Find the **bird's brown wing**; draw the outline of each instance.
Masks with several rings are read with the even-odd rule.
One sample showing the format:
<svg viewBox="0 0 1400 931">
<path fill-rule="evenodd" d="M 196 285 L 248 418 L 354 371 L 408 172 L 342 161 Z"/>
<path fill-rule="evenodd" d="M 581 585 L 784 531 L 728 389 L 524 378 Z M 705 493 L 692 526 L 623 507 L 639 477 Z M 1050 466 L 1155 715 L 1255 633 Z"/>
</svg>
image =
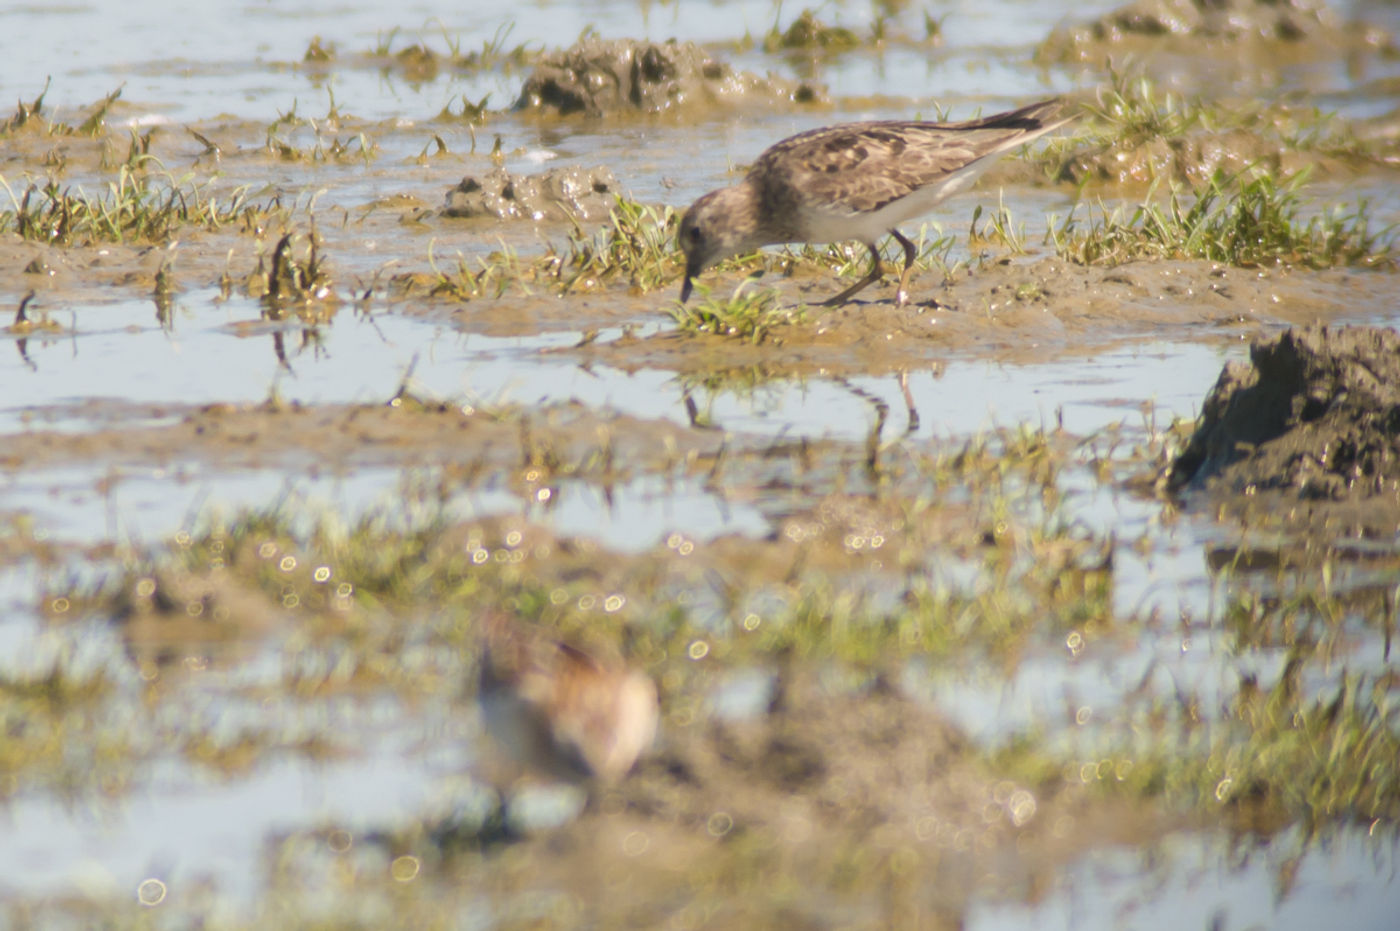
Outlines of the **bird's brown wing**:
<svg viewBox="0 0 1400 931">
<path fill-rule="evenodd" d="M 821 200 L 854 212 L 872 211 L 935 183 L 980 160 L 1030 140 L 1067 122 L 1069 118 L 1058 118 L 1062 104 L 1056 98 L 983 119 L 952 123 L 909 121 L 879 121 L 845 124 L 806 132 L 781 141 L 763 152 L 750 170 L 750 177 L 759 179 L 765 198 L 780 201 L 792 198 L 797 190 L 808 200 Z"/>
</svg>

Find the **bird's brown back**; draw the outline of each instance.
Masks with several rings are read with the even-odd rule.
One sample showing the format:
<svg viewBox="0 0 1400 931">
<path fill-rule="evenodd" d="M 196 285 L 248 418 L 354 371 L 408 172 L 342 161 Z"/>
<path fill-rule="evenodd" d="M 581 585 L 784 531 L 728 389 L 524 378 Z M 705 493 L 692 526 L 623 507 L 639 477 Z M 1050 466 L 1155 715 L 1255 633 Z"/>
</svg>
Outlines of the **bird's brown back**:
<svg viewBox="0 0 1400 931">
<path fill-rule="evenodd" d="M 840 204 L 854 212 L 873 211 L 938 181 L 971 163 L 1033 139 L 1069 121 L 1059 97 L 991 117 L 952 123 L 917 121 L 874 121 L 846 124 L 808 131 L 781 141 L 762 153 L 749 171 L 749 180 L 757 185 L 768 214 L 798 197 Z"/>
</svg>

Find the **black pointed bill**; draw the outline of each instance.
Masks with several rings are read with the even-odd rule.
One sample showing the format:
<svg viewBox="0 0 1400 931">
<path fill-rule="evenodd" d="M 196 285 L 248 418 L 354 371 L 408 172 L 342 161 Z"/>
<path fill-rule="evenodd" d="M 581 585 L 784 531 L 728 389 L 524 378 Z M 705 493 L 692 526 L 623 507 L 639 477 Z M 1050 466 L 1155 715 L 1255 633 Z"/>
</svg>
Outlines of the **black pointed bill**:
<svg viewBox="0 0 1400 931">
<path fill-rule="evenodd" d="M 687 256 L 686 261 L 686 280 L 680 283 L 680 301 L 683 305 L 690 296 L 690 291 L 695 286 L 697 273 L 703 272 L 704 268 L 699 262 Z"/>
</svg>

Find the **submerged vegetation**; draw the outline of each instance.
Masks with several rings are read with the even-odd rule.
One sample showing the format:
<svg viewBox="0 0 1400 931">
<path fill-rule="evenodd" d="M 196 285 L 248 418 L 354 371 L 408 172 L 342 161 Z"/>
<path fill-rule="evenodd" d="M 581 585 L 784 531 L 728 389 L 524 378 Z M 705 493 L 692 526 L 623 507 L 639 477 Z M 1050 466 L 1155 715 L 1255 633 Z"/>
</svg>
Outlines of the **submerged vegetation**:
<svg viewBox="0 0 1400 931">
<path fill-rule="evenodd" d="M 1393 763 L 1400 750 L 1400 714 L 1389 677 L 1343 672 L 1327 677 L 1327 686 L 1303 689 L 1302 677 L 1316 677 L 1325 663 L 1315 652 L 1294 649 L 1280 677 L 1272 685 L 1262 686 L 1253 674 L 1243 674 L 1223 706 L 1211 707 L 1200 694 L 1186 691 L 1169 698 L 1143 698 L 1104 723 L 1107 729 L 1077 742 L 1090 756 L 1054 756 L 1036 738 L 1018 738 L 992 754 L 1009 771 L 1048 787 L 1066 784 L 1142 802 L 1160 803 L 1202 822 L 1223 818 L 1235 827 L 1270 834 L 1288 825 L 1302 824 L 1309 833 L 1347 825 L 1400 826 L 1400 777 Z"/>
<path fill-rule="evenodd" d="M 79 136 L 94 137 L 104 132 L 107 118 L 113 106 L 121 96 L 122 89 L 118 88 L 96 103 L 77 126 L 62 121 L 41 119 L 44 111 L 44 102 L 52 82 L 51 77 L 37 96 L 28 105 L 21 99 L 13 115 L 0 124 L 0 139 L 23 131 L 28 132 L 36 129 L 46 136 Z"/>
<path fill-rule="evenodd" d="M 303 56 L 302 66 L 311 71 L 333 64 L 340 67 L 352 66 L 377 68 L 385 73 L 396 72 L 411 80 L 430 81 L 443 72 L 470 74 L 494 70 L 511 73 L 529 68 L 545 51 L 539 43 L 528 41 L 509 44 L 514 25 L 506 23 L 476 49 L 465 48 L 461 37 L 443 29 L 441 36 L 443 51 L 435 50 L 425 38 L 406 44 L 399 44 L 402 30 L 396 27 L 379 34 L 373 49 L 357 52 L 344 52 L 333 45 L 323 43 L 319 36 L 312 39 Z"/>
<path fill-rule="evenodd" d="M 781 30 L 776 22 L 763 41 L 763 50 L 770 53 L 782 51 L 812 50 L 830 53 L 845 51 L 859 47 L 860 40 L 853 31 L 842 27 L 828 25 L 820 21 L 810 9 L 804 9 L 785 30 Z"/>
</svg>

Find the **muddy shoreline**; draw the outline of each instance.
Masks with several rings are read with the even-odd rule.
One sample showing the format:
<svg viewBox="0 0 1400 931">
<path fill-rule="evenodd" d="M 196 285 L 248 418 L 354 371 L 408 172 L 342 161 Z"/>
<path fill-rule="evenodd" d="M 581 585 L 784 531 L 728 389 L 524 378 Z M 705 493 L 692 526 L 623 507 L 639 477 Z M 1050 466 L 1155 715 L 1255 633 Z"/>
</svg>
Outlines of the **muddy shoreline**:
<svg viewBox="0 0 1400 931">
<path fill-rule="evenodd" d="M 973 21 L 892 6 L 864 24 L 836 10 L 736 12 L 732 25 L 661 7 L 642 36 L 426 32 L 305 35 L 298 54 L 208 64 L 238 99 L 188 97 L 193 119 L 161 121 L 163 64 L 146 62 L 108 96 L 72 105 L 72 73 L 27 87 L 1 126 L 0 283 L 0 578 L 8 595 L 0 685 L 0 801 L 18 825 L 0 885 L 0 923 L 384 925 L 979 928 L 1014 909 L 1031 928 L 1106 902 L 1090 929 L 1187 902 L 1199 889 L 1210 927 L 1288 922 L 1291 907 L 1335 906 L 1328 845 L 1362 850 L 1341 871 L 1348 890 L 1392 892 L 1379 864 L 1400 825 L 1393 668 L 1400 497 L 1393 37 L 1318 4 L 1143 2 L 988 50 Z M 1004 163 L 920 228 L 911 305 L 895 305 L 896 248 L 881 280 L 842 308 L 815 306 L 864 272 L 863 246 L 773 248 L 708 269 L 683 307 L 677 213 L 780 137 L 827 122 L 983 112 L 1063 92 L 1079 120 Z M 660 737 L 625 778 L 558 786 L 534 772 L 517 781 L 481 707 L 485 619 L 499 614 L 582 655 L 603 655 L 655 683 Z M 976 62 L 979 88 L 946 104 L 931 86 L 956 84 Z M 1040 421 L 982 419 L 1011 393 Z M 1229 882 L 1237 873 L 1273 894 L 1253 912 Z M 396 88 L 412 105 L 392 114 L 369 89 Z M 242 116 L 272 87 L 280 96 L 264 118 Z M 96 828 L 57 811 L 101 811 Z M 1114 857 L 1108 880 L 1082 870 Z"/>
</svg>

